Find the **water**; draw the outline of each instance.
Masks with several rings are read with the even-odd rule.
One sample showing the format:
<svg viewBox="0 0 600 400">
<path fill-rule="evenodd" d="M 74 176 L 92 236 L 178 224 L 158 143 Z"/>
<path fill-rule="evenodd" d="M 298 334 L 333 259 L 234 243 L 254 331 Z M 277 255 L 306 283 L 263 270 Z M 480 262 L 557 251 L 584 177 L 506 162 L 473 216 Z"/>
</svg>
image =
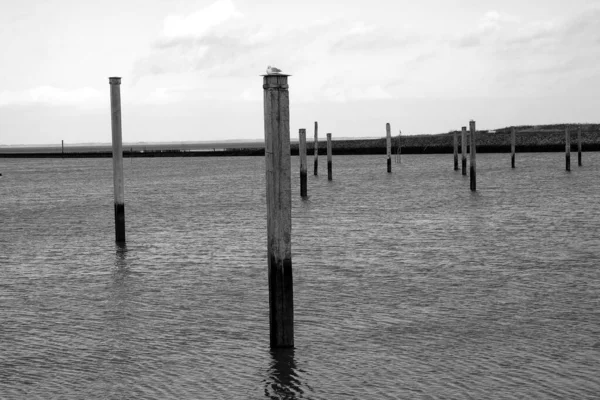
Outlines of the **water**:
<svg viewBox="0 0 600 400">
<path fill-rule="evenodd" d="M 405 156 L 387 175 L 384 156 L 342 156 L 334 158 L 334 182 L 327 182 L 324 158 L 319 178 L 312 176 L 312 156 L 309 160 L 309 201 L 299 199 L 298 157 L 293 157 L 293 255 L 295 307 L 295 350 L 269 351 L 264 158 L 162 158 L 125 160 L 127 247 L 115 247 L 111 159 L 0 159 L 0 352 L 0 399 L 134 399 L 340 399 L 344 398 L 377 399 L 590 399 L 599 397 L 600 388 L 600 153 L 584 153 L 584 165 L 566 173 L 562 153 L 517 154 L 517 169 L 511 170 L 509 154 L 478 154 L 478 192 L 470 193 L 468 179 L 452 169 L 452 155 Z"/>
</svg>

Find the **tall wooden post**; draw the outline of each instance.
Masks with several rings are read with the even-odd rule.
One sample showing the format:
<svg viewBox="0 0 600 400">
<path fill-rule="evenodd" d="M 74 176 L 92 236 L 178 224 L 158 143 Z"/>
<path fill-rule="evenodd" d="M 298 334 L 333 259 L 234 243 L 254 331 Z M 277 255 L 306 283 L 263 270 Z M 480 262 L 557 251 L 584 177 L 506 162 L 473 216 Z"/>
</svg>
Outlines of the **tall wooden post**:
<svg viewBox="0 0 600 400">
<path fill-rule="evenodd" d="M 467 174 L 467 129 L 464 125 L 462 128 L 461 137 L 461 151 L 462 171 L 462 175 L 466 176 Z"/>
<path fill-rule="evenodd" d="M 516 144 L 516 132 L 515 127 L 512 127 L 511 132 L 511 168 L 515 168 L 515 162 Z"/>
<path fill-rule="evenodd" d="M 387 172 L 390 173 L 392 172 L 391 153 L 391 128 L 389 123 L 386 123 L 386 145 L 387 165 Z"/>
<path fill-rule="evenodd" d="M 396 157 L 396 163 L 401 163 L 401 130 L 399 130 L 399 134 L 397 138 L 397 142 Z"/>
<path fill-rule="evenodd" d="M 109 77 L 110 88 L 111 108 L 112 151 L 113 167 L 114 191 L 115 227 L 116 237 L 116 242 L 121 243 L 126 242 L 125 229 L 124 192 L 123 161 L 122 134 L 120 89 L 121 77 Z"/>
<path fill-rule="evenodd" d="M 332 152 L 331 133 L 327 133 L 327 162 L 328 176 L 328 180 L 332 180 Z"/>
<path fill-rule="evenodd" d="M 64 158 L 64 140 L 61 140 L 61 157 Z"/>
<path fill-rule="evenodd" d="M 471 191 L 476 191 L 476 132 L 475 121 L 471 120 L 470 123 L 470 187 Z"/>
<path fill-rule="evenodd" d="M 315 121 L 314 126 L 314 175 L 317 176 L 318 174 L 318 123 L 319 122 Z"/>
<path fill-rule="evenodd" d="M 307 197 L 307 165 L 306 142 L 306 129 L 299 129 L 299 146 L 300 168 L 300 190 L 302 199 Z"/>
<path fill-rule="evenodd" d="M 578 129 L 577 137 L 578 147 L 578 166 L 582 166 L 582 151 L 581 132 L 581 126 L 579 126 Z"/>
<path fill-rule="evenodd" d="M 263 75 L 265 132 L 266 195 L 267 211 L 269 309 L 270 333 L 270 347 L 294 347 L 293 289 L 291 245 L 291 168 L 290 143 L 289 116 L 289 96 L 287 80 L 289 75 L 279 74 L 275 75 Z"/>
<path fill-rule="evenodd" d="M 566 126 L 565 129 L 565 149 L 566 169 L 568 171 L 570 171 L 570 146 L 571 148 L 570 139 L 570 132 L 568 126 Z"/>
<path fill-rule="evenodd" d="M 458 164 L 458 142 L 457 133 L 456 129 L 453 133 L 453 141 L 454 161 L 454 170 L 458 170 L 459 169 Z"/>
</svg>

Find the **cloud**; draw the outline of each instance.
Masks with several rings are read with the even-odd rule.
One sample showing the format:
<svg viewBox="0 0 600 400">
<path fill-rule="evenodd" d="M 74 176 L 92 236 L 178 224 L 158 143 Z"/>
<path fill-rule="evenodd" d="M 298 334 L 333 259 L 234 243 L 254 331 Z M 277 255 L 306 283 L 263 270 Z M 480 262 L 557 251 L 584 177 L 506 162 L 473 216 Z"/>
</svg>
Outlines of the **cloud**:
<svg viewBox="0 0 600 400">
<path fill-rule="evenodd" d="M 344 52 L 358 52 L 388 50 L 402 48 L 419 42 L 420 38 L 413 34 L 405 34 L 402 36 L 398 36 L 379 27 L 373 26 L 368 26 L 361 22 L 358 22 L 346 32 L 342 32 L 342 36 L 336 42 L 331 45 L 331 50 L 333 53 Z"/>
<path fill-rule="evenodd" d="M 477 30 L 464 33 L 455 44 L 464 51 L 462 56 L 469 60 L 469 65 L 478 65 L 489 90 L 498 94 L 515 95 L 560 96 L 582 87 L 582 82 L 599 82 L 600 78 L 596 72 L 597 59 L 600 55 L 600 31 L 596 28 L 600 15 L 600 9 L 592 8 L 576 14 L 548 20 L 524 20 L 514 17 L 507 17 L 500 14 L 488 13 L 482 18 Z"/>
<path fill-rule="evenodd" d="M 567 46 L 597 46 L 600 42 L 600 32 L 597 28 L 597 23 L 600 18 L 600 9 L 592 8 L 576 15 L 566 16 L 562 19 L 546 20 L 524 20 L 516 16 L 500 13 L 496 11 L 489 11 L 481 17 L 475 29 L 460 34 L 451 41 L 456 47 L 463 48 L 485 46 L 493 50 L 504 51 L 511 51 L 515 49 L 526 49 L 526 51 L 547 50 L 555 51 L 558 47 L 565 51 Z"/>
<path fill-rule="evenodd" d="M 230 0 L 220 0 L 204 9 L 196 11 L 187 16 L 169 17 L 165 20 L 164 27 L 154 42 L 151 52 L 138 60 L 135 67 L 136 73 L 140 78 L 147 75 L 196 71 L 205 73 L 209 76 L 230 76 L 236 74 L 255 73 L 264 69 L 270 63 L 298 67 L 299 64 L 306 65 L 317 57 L 385 49 L 402 48 L 417 42 L 418 38 L 413 35 L 388 31 L 376 26 L 369 26 L 362 22 L 347 21 L 340 17 L 334 19 L 318 20 L 302 24 L 278 23 L 261 24 L 250 20 L 238 11 Z M 199 19 L 209 18 L 210 22 L 197 29 Z"/>
<path fill-rule="evenodd" d="M 106 100 L 107 94 L 90 87 L 86 87 L 74 89 L 66 89 L 49 86 L 42 86 L 22 91 L 6 91 L 0 92 L 0 106 L 40 104 L 58 106 L 66 105 L 75 106 L 84 106 L 92 104 L 96 104 L 103 100 Z"/>
<path fill-rule="evenodd" d="M 229 20 L 242 17 L 242 15 L 236 8 L 231 0 L 219 0 L 203 9 L 192 13 L 186 16 L 168 16 L 164 22 L 162 34 L 164 38 L 171 39 L 197 37 L 201 37 L 212 29 Z"/>
<path fill-rule="evenodd" d="M 217 6 L 218 2 L 208 7 L 177 19 L 183 26 L 205 15 L 215 14 L 214 22 L 198 30 L 190 28 L 172 29 L 173 16 L 155 39 L 150 52 L 137 60 L 134 69 L 134 82 L 156 80 L 162 77 L 181 82 L 184 76 L 190 90 L 185 96 L 194 96 L 193 91 L 197 91 L 196 97 L 221 99 L 234 98 L 246 101 L 261 101 L 260 83 L 255 87 L 248 84 L 249 79 L 263 73 L 268 65 L 276 66 L 293 75 L 290 84 L 294 86 L 293 100 L 304 102 L 317 100 L 338 101 L 391 98 L 394 94 L 387 82 L 395 79 L 408 62 L 412 62 L 410 68 L 415 70 L 414 61 L 430 45 L 421 46 L 424 42 L 423 37 L 406 31 L 390 31 L 383 27 L 346 19 L 342 16 L 294 24 L 285 21 L 262 24 L 239 13 L 233 3 L 229 2 Z M 344 76 L 343 80 L 332 83 L 336 76 Z"/>
<path fill-rule="evenodd" d="M 460 35 L 452 40 L 453 44 L 457 47 L 462 48 L 476 47 L 482 45 L 489 40 L 494 40 L 501 36 L 503 30 L 512 29 L 519 23 L 519 19 L 515 16 L 507 14 L 502 14 L 494 10 L 485 13 L 480 19 L 474 29 Z"/>
<path fill-rule="evenodd" d="M 394 97 L 387 92 L 379 85 L 368 85 L 370 86 L 357 87 L 353 86 L 347 87 L 337 87 L 328 88 L 323 91 L 323 99 L 326 100 L 338 102 L 344 102 L 362 100 L 372 100 L 391 99 Z"/>
</svg>

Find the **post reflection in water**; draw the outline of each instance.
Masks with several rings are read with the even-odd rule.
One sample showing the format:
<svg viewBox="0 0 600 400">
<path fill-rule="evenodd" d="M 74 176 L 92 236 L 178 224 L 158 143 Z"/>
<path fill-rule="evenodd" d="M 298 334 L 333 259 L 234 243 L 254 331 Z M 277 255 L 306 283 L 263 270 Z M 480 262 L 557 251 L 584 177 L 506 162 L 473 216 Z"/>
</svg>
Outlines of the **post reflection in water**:
<svg viewBox="0 0 600 400">
<path fill-rule="evenodd" d="M 298 374 L 296 372 L 297 369 L 294 357 L 294 348 L 282 348 L 280 349 L 271 349 L 271 364 L 268 373 L 268 377 L 265 384 L 265 397 L 271 399 L 296 399 L 302 396 L 303 392 Z"/>
<path fill-rule="evenodd" d="M 127 245 L 124 243 L 116 243 L 115 245 L 116 251 L 115 266 L 117 270 L 128 267 L 127 266 L 126 260 L 127 252 Z"/>
<path fill-rule="evenodd" d="M 111 277 L 108 289 L 109 299 L 109 305 L 108 314 L 109 316 L 120 320 L 125 318 L 128 313 L 129 304 L 131 299 L 131 286 L 128 281 L 128 277 L 131 273 L 129 262 L 127 259 L 127 246 L 124 244 L 116 244 L 116 256 L 114 260 L 114 266 L 111 272 Z"/>
<path fill-rule="evenodd" d="M 137 368 L 135 342 L 131 340 L 136 329 L 135 311 L 132 304 L 132 290 L 130 262 L 127 258 L 127 248 L 125 244 L 118 243 L 115 247 L 114 265 L 107 286 L 108 301 L 104 312 L 106 320 L 103 337 L 105 338 L 101 348 L 105 358 L 101 369 L 104 374 L 103 380 L 110 383 L 104 389 L 108 397 L 115 396 L 131 396 L 135 386 L 131 383 L 133 369 Z"/>
</svg>

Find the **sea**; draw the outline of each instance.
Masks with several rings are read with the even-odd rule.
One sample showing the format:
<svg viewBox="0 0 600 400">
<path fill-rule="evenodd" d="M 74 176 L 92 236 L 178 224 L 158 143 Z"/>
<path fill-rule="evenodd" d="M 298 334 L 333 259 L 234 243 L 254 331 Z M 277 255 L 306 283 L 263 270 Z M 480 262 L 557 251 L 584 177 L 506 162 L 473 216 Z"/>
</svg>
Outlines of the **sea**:
<svg viewBox="0 0 600 400">
<path fill-rule="evenodd" d="M 573 153 L 571 171 L 566 171 L 564 153 L 518 153 L 515 170 L 510 167 L 510 154 L 477 154 L 477 191 L 469 190 L 469 177 L 453 169 L 453 155 L 403 155 L 388 174 L 385 155 L 333 156 L 333 181 L 327 180 L 326 159 L 321 155 L 319 176 L 313 176 L 313 157 L 308 158 L 308 199 L 300 198 L 298 157 L 292 157 L 292 256 L 294 285 L 295 349 L 269 349 L 269 340 L 265 166 L 263 157 L 125 158 L 125 186 L 126 246 L 115 245 L 112 159 L 0 159 L 0 399 L 599 399 L 600 391 L 600 152 L 583 153 L 583 167 Z"/>
</svg>

